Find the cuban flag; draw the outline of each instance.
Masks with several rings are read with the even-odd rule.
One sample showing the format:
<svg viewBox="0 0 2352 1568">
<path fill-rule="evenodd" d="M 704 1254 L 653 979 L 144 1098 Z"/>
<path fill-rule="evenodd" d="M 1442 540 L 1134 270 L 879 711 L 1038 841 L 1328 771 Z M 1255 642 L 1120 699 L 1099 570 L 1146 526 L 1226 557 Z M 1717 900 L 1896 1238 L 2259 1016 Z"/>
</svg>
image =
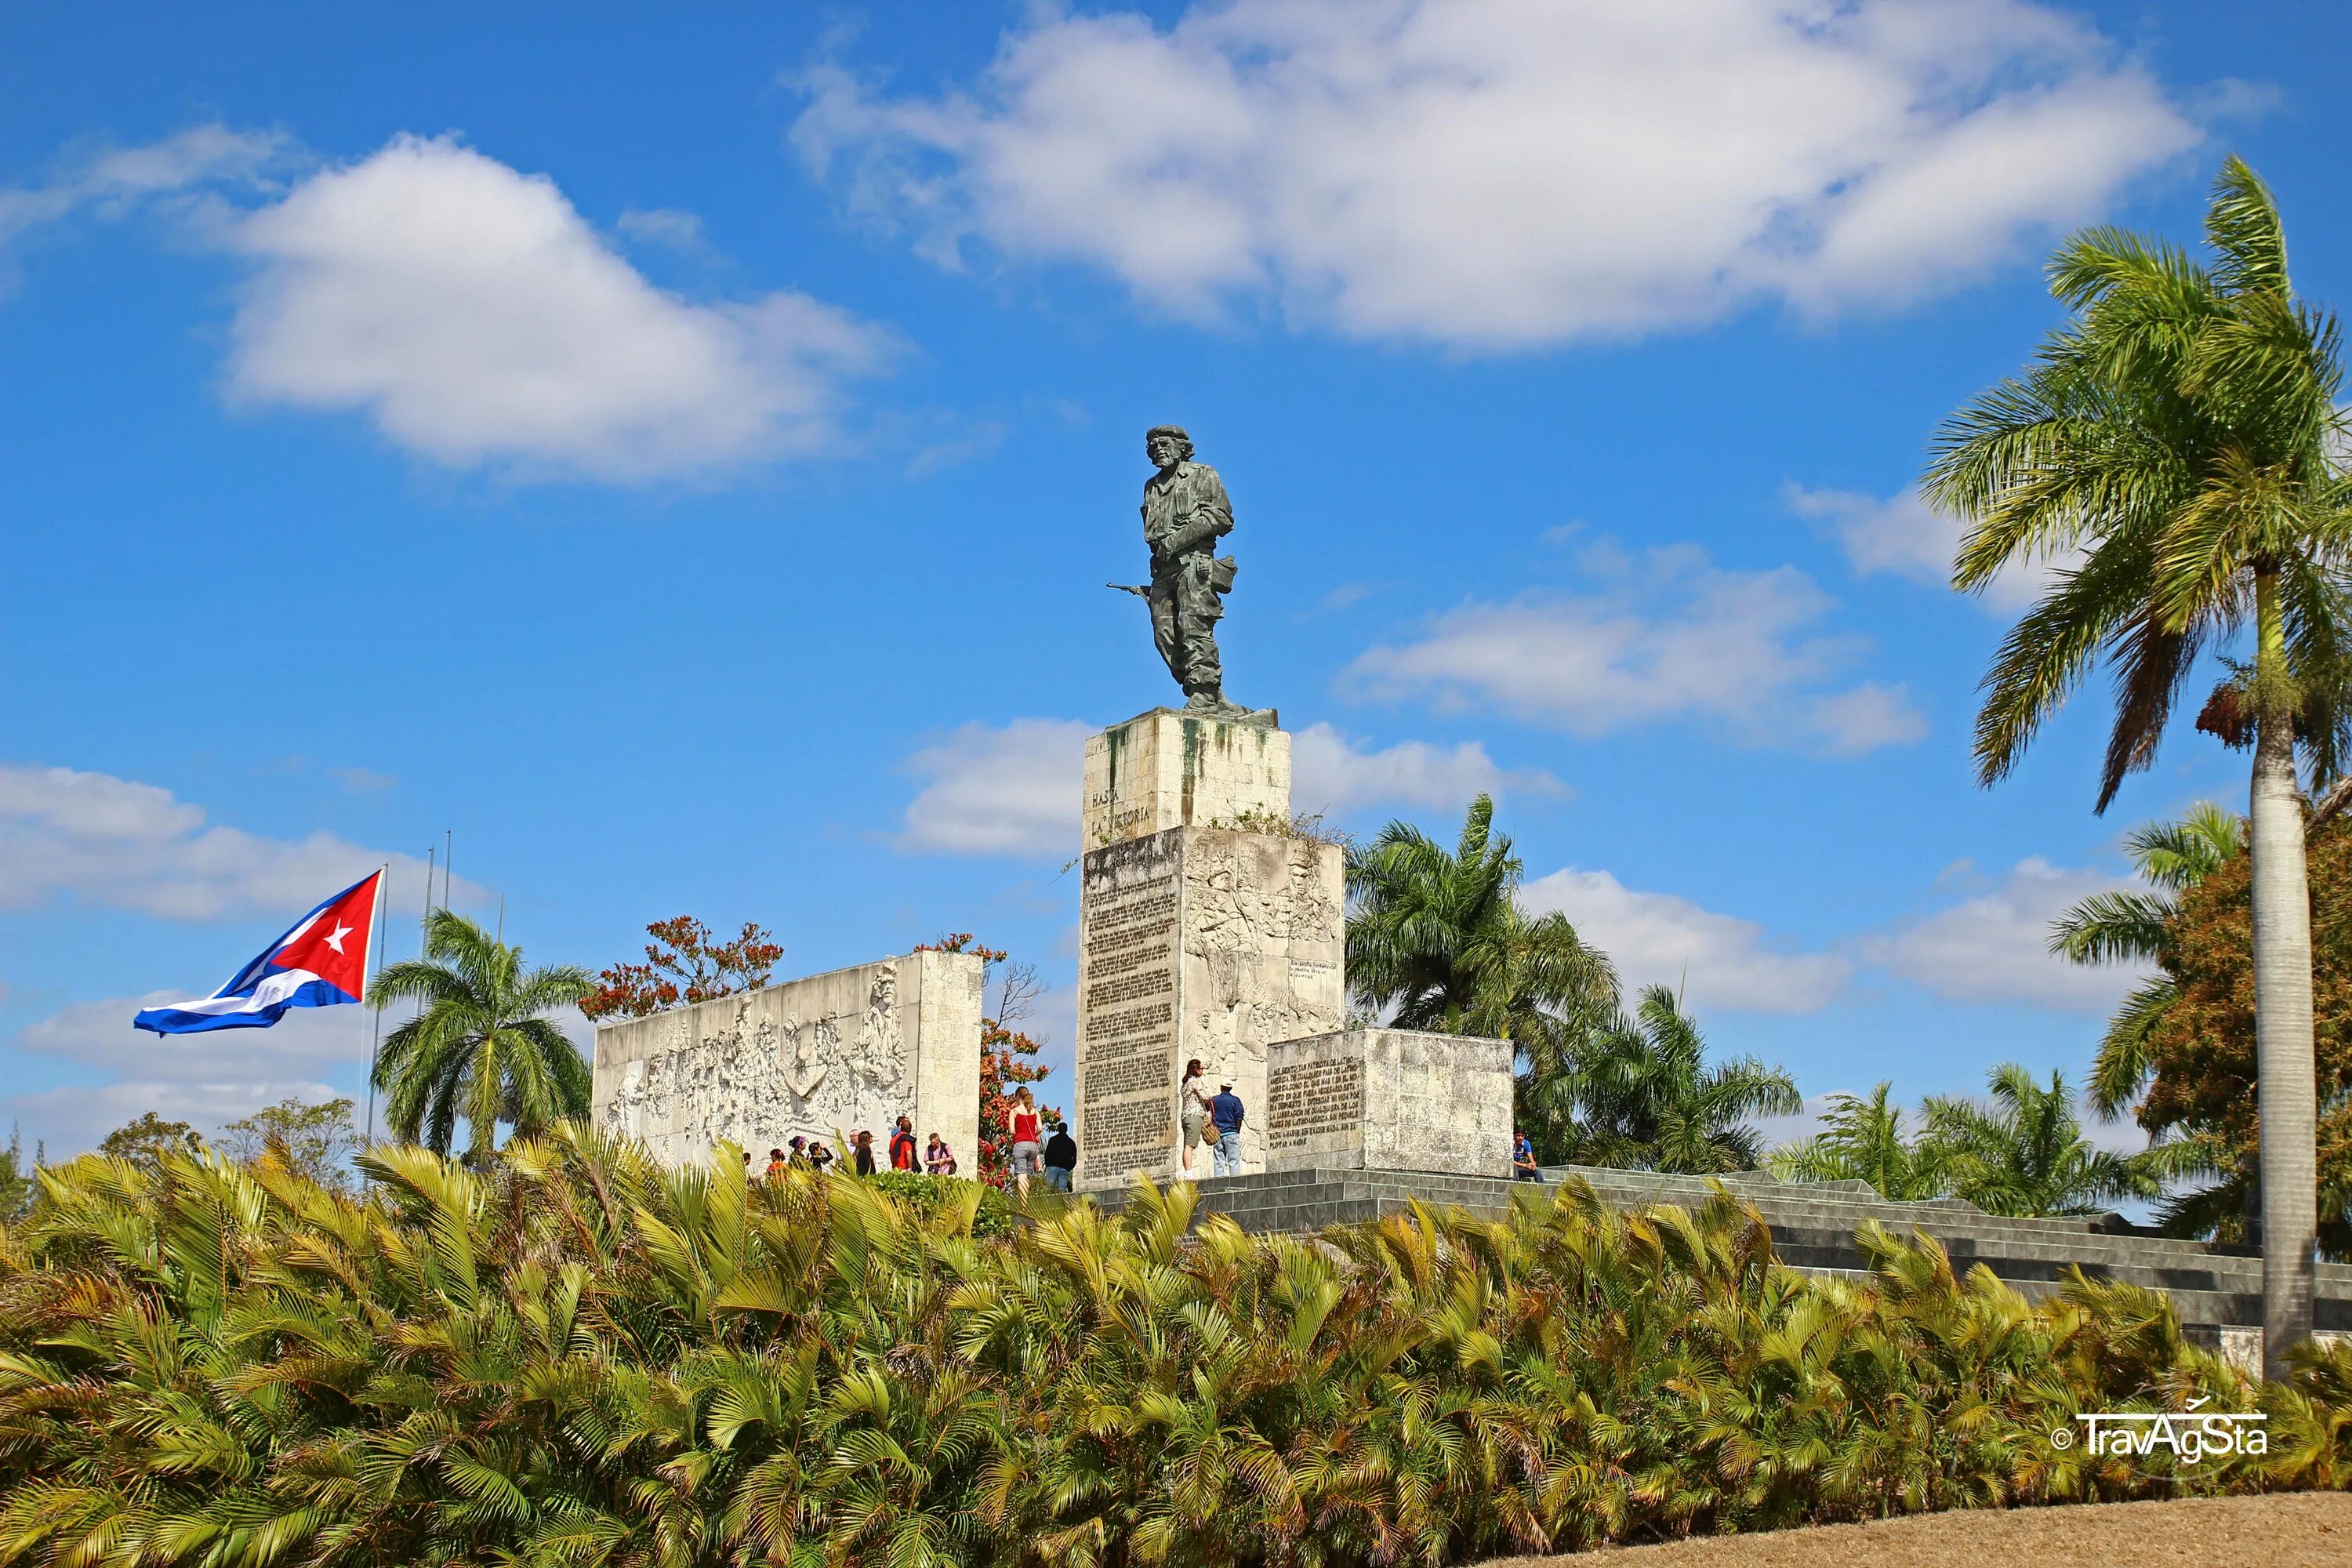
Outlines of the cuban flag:
<svg viewBox="0 0 2352 1568">
<path fill-rule="evenodd" d="M 249 963 L 213 996 L 139 1012 L 133 1026 L 163 1035 L 275 1025 L 289 1008 L 325 1006 L 360 1002 L 363 994 L 368 956 L 377 913 L 378 894 L 383 872 L 380 870 L 321 903 Z"/>
</svg>

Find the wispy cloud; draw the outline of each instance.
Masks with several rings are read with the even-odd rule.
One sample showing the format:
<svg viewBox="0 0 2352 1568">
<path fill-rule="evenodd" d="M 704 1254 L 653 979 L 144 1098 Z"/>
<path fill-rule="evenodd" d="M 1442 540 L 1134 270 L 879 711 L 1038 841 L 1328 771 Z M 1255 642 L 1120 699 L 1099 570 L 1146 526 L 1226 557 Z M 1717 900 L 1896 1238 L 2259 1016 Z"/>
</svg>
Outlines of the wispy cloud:
<svg viewBox="0 0 2352 1568">
<path fill-rule="evenodd" d="M 1659 548 L 1634 558 L 1604 542 L 1583 552 L 1594 592 L 1529 595 L 1506 602 L 1473 602 L 1435 618 L 1418 638 L 1370 647 L 1351 664 L 1346 683 L 1364 696 L 1424 700 L 1448 710 L 1482 707 L 1581 735 L 1598 735 L 1649 724 L 1700 721 L 1735 740 L 1756 744 L 1789 744 L 1848 754 L 1916 740 L 1926 729 L 1901 686 L 1841 683 L 1841 673 L 1864 647 L 1859 639 L 1824 635 L 1815 629 L 1833 605 L 1813 582 L 1792 567 L 1757 572 L 1718 569 L 1696 547 Z"/>
</svg>

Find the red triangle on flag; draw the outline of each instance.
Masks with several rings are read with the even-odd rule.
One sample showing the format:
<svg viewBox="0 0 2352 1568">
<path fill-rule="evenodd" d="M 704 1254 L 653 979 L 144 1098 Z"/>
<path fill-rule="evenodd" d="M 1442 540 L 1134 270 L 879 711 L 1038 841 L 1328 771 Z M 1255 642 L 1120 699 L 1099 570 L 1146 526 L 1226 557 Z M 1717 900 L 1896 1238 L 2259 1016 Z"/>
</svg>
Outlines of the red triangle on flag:
<svg viewBox="0 0 2352 1568">
<path fill-rule="evenodd" d="M 268 960 L 272 968 L 306 970 L 355 999 L 362 997 L 379 886 L 382 871 L 368 876 L 293 933 Z"/>
</svg>

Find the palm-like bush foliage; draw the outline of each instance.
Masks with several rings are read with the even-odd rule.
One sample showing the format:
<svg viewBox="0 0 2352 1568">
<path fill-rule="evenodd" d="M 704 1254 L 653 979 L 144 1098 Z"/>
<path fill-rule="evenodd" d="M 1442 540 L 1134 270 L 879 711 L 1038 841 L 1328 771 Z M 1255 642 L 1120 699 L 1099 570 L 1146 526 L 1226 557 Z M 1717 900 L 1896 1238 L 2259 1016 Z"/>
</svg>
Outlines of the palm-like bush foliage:
<svg viewBox="0 0 2352 1568">
<path fill-rule="evenodd" d="M 1747 1122 L 1755 1116 L 1794 1114 L 1802 1108 L 1802 1099 L 1787 1072 L 1745 1057 L 1708 1066 L 1703 1037 L 1670 987 L 1646 987 L 1634 1013 L 1578 1037 L 1570 1045 L 1564 1071 L 1537 1092 L 1558 1094 L 1577 1132 L 1566 1157 L 1578 1163 L 1702 1174 L 1754 1169 L 1763 1162 L 1760 1134 Z"/>
<path fill-rule="evenodd" d="M 577 1003 L 595 988 L 584 970 L 570 964 L 524 971 L 520 948 L 502 943 L 466 917 L 445 909 L 435 910 L 427 920 L 425 957 L 387 966 L 379 973 L 367 999 L 378 1007 L 414 1000 L 420 1011 L 384 1038 L 374 1068 L 375 1084 L 385 1092 L 388 1124 L 395 1135 L 447 1153 L 460 1116 L 468 1122 L 470 1163 L 485 1166 L 500 1121 L 526 1132 L 588 1112 L 592 1083 L 589 1068 L 569 1039 L 542 1015 Z"/>
<path fill-rule="evenodd" d="M 2052 924 L 2049 949 L 2078 963 L 2156 963 L 2161 955 L 2168 923 L 2179 911 L 2179 895 L 2243 853 L 2245 819 L 2212 803 L 2200 801 L 2177 822 L 2147 824 L 2126 836 L 2125 849 L 2138 872 L 2157 891 L 2117 890 L 2091 896 Z M 2088 1099 L 2103 1116 L 2116 1117 L 2138 1097 L 2150 1073 L 2150 1033 L 2179 994 L 2176 981 L 2158 973 L 2136 985 L 2106 1028 L 2091 1078 Z"/>
<path fill-rule="evenodd" d="M 2267 1351 L 2273 1363 L 2310 1331 L 2315 1229 L 2314 1053 L 2308 891 L 2295 763 L 2300 744 L 2318 779 L 2340 773 L 2347 744 L 2346 569 L 2352 561 L 2352 479 L 2346 476 L 2338 332 L 2333 319 L 2294 297 L 2281 219 L 2266 188 L 2234 158 L 2217 179 L 2206 225 L 2210 267 L 2168 244 L 2104 227 L 2075 236 L 2051 261 L 2051 289 L 2073 312 L 2022 378 L 1999 384 L 1947 423 L 1923 488 L 1929 500 L 1969 523 L 1955 565 L 1955 586 L 1977 592 L 2016 565 L 2078 560 L 2009 634 L 1986 678 L 1974 747 L 1980 778 L 1989 784 L 2011 772 L 2042 725 L 2102 658 L 2114 667 L 2116 708 L 2096 804 L 2104 811 L 2129 773 L 2147 767 L 2200 655 L 2243 636 L 2252 659 L 2209 703 L 2200 723 L 2254 752 L 2249 816 L 2255 905 Z"/>
<path fill-rule="evenodd" d="M 1949 1194 L 1955 1178 L 1950 1146 L 1938 1139 L 1906 1134 L 1902 1108 L 1890 1102 L 1891 1082 L 1881 1081 L 1867 1098 L 1834 1093 L 1822 1115 L 1822 1130 L 1811 1137 L 1774 1151 L 1768 1163 L 1773 1173 L 1783 1180 L 1813 1182 L 1856 1180 L 1865 1182 L 1884 1197 L 1902 1201 L 1928 1201 Z"/>
<path fill-rule="evenodd" d="M 2116 1199 L 2155 1197 L 2162 1185 L 2147 1162 L 2097 1147 L 2084 1138 L 2073 1095 L 2062 1073 L 2053 1071 L 2046 1087 L 2017 1064 L 2002 1064 L 1989 1075 L 1989 1104 L 1957 1099 L 1931 1099 L 1926 1102 L 1928 1142 L 1941 1146 L 1950 1161 L 1953 1192 L 1992 1214 L 2032 1216 L 2096 1215 Z"/>
<path fill-rule="evenodd" d="M 1768 1228 L 1733 1203 L 1621 1215 L 1573 1184 L 1496 1223 L 1412 1213 L 1310 1240 L 1251 1238 L 1218 1218 L 1192 1228 L 1191 1190 L 1140 1191 L 1118 1217 L 1082 1205 L 1003 1239 L 973 1237 L 974 1185 L 920 1207 L 842 1176 L 742 1183 L 730 1148 L 708 1170 L 664 1171 L 636 1149 L 571 1123 L 509 1142 L 476 1172 L 413 1148 L 372 1152 L 373 1199 L 339 1195 L 278 1166 L 173 1152 L 154 1170 L 93 1157 L 49 1173 L 37 1214 L 0 1235 L 0 1563 L 84 1568 L 446 1563 L 689 1568 L 729 1563 L 950 1565 L 1433 1564 L 1479 1554 L 1948 1508 L 2352 1480 L 2352 1352 L 2306 1353 L 2295 1384 L 2256 1392 L 2216 1358 L 2186 1346 L 2160 1298 L 2081 1281 L 2034 1305 L 1979 1270 L 1961 1279 L 1936 1247 L 1864 1233 L 1874 1270 L 1861 1281 L 1810 1282 L 1776 1264 Z M 2200 1397 L 2271 1413 L 2271 1458 L 2177 1468 L 2165 1458 L 2097 1458 L 2046 1442 L 2079 1411 L 2169 1408 Z"/>
</svg>

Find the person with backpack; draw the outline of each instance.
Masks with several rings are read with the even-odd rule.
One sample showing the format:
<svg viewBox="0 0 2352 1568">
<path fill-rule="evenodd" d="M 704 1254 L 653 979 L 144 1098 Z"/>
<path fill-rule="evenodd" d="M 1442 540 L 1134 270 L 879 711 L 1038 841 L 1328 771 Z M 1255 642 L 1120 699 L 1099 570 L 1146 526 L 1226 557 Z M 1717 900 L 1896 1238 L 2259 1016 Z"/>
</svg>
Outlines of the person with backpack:
<svg viewBox="0 0 2352 1568">
<path fill-rule="evenodd" d="M 924 1168 L 932 1176 L 942 1176 L 956 1174 L 957 1163 L 950 1145 L 935 1131 L 929 1134 L 924 1155 Z"/>
<path fill-rule="evenodd" d="M 1057 1120 L 1053 1124 L 1051 1135 L 1044 1146 L 1042 1156 L 1045 1179 L 1051 1190 L 1066 1194 L 1073 1190 L 1074 1173 L 1077 1156 L 1076 1146 L 1064 1121 Z"/>
<path fill-rule="evenodd" d="M 914 1172 L 918 1169 L 917 1142 L 909 1116 L 901 1116 L 890 1136 L 888 1149 L 890 1168 L 896 1171 Z"/>
</svg>

